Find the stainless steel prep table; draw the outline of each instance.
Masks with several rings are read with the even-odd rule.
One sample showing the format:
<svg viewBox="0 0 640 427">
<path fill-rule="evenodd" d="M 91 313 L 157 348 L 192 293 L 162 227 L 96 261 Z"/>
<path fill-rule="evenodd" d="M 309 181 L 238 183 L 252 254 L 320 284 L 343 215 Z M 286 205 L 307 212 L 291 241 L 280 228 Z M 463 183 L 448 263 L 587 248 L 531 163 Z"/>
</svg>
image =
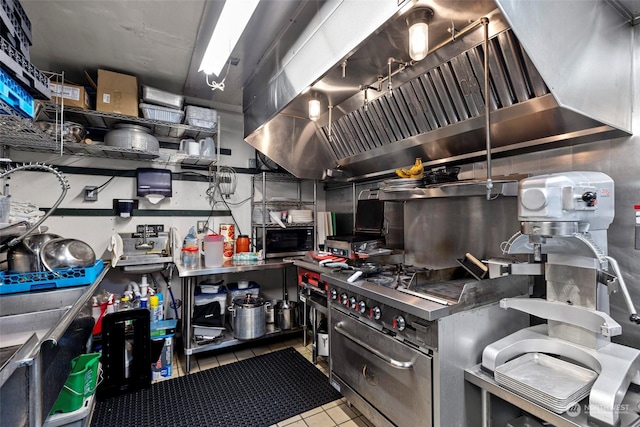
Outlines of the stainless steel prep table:
<svg viewBox="0 0 640 427">
<path fill-rule="evenodd" d="M 189 268 L 179 263 L 175 263 L 181 280 L 183 296 L 182 316 L 183 326 L 182 331 L 185 360 L 185 371 L 188 375 L 190 371 L 190 357 L 194 354 L 232 346 L 244 342 L 235 338 L 225 337 L 219 341 L 215 341 L 205 345 L 195 345 L 191 321 L 194 302 L 194 292 L 198 277 L 219 274 L 229 274 L 272 269 L 283 269 L 283 286 L 286 286 L 286 273 L 284 268 L 293 264 L 291 260 L 283 259 L 272 259 L 253 262 L 243 262 L 235 263 L 231 260 L 225 261 L 221 267 L 203 267 L 203 260 L 199 259 L 196 268 Z M 286 331 L 277 330 L 272 327 L 268 327 L 266 337 L 295 331 L 294 330 Z"/>
<path fill-rule="evenodd" d="M 557 427 L 587 427 L 592 425 L 588 420 L 589 399 L 587 398 L 580 402 L 580 411 L 571 416 L 566 413 L 558 414 L 547 409 L 503 387 L 496 382 L 492 375 L 483 370 L 479 364 L 465 370 L 464 376 L 466 381 L 477 386 L 481 389 L 482 405 L 482 427 L 491 427 L 491 407 L 490 396 L 493 395 L 519 408 L 532 415 L 552 424 Z M 635 389 L 629 389 L 625 396 L 620 409 L 621 426 L 640 426 L 640 417 L 637 411 L 640 411 L 640 393 Z"/>
</svg>

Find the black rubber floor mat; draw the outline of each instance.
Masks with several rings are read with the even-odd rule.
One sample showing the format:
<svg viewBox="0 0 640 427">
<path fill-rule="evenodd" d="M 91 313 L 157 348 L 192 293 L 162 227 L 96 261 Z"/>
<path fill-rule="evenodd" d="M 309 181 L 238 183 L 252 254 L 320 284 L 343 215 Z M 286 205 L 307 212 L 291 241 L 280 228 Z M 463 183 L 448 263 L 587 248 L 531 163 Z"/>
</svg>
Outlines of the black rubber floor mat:
<svg viewBox="0 0 640 427">
<path fill-rule="evenodd" d="M 169 380 L 156 383 L 147 389 L 97 402 L 92 419 L 92 427 L 133 426 L 159 427 L 164 426 L 268 426 L 340 398 L 340 393 L 330 386 L 328 378 L 292 347 L 278 351 Z"/>
</svg>

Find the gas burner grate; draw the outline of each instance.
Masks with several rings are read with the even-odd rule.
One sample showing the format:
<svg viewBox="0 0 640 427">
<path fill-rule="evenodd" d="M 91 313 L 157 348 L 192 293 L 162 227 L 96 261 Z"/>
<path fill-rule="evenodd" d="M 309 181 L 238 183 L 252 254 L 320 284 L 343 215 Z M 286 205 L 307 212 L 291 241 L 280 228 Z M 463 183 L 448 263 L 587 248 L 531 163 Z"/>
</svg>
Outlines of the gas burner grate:
<svg viewBox="0 0 640 427">
<path fill-rule="evenodd" d="M 396 288 L 397 284 L 396 283 L 396 279 L 394 276 L 381 274 L 380 275 L 373 277 L 368 278 L 367 281 L 381 286 L 392 288 Z"/>
</svg>

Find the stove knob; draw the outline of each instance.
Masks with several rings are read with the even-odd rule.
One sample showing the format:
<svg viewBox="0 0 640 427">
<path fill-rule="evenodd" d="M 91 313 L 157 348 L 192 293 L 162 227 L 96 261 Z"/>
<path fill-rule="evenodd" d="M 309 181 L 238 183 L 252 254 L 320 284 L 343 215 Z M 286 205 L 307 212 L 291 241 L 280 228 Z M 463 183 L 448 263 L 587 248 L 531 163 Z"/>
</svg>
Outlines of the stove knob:
<svg viewBox="0 0 640 427">
<path fill-rule="evenodd" d="M 336 289 L 331 289 L 330 292 L 330 298 L 333 300 L 337 300 L 338 296 L 338 293 Z"/>
<path fill-rule="evenodd" d="M 359 301 L 357 308 L 357 310 L 360 312 L 358 313 L 365 314 L 366 312 L 366 305 L 364 301 Z"/>
<path fill-rule="evenodd" d="M 377 307 L 373 307 L 370 312 L 370 317 L 371 317 L 376 320 L 379 320 L 381 317 L 381 310 L 380 308 L 376 306 Z"/>
<path fill-rule="evenodd" d="M 357 301 L 355 297 L 351 297 L 349 300 L 349 307 L 352 309 L 356 310 L 357 308 Z"/>
<path fill-rule="evenodd" d="M 348 297 L 346 293 L 342 293 L 340 296 L 340 301 L 343 305 L 347 307 L 349 306 L 349 302 Z"/>
<path fill-rule="evenodd" d="M 405 329 L 406 325 L 405 319 L 400 315 L 393 317 L 393 328 L 397 328 L 399 330 L 397 331 L 402 331 Z"/>
</svg>

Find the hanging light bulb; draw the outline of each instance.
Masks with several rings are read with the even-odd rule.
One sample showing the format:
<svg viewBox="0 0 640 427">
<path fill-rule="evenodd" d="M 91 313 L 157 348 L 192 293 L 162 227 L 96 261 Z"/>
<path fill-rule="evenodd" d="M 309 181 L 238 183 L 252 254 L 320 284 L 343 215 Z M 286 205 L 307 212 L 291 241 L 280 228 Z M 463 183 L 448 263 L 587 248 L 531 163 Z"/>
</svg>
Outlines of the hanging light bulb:
<svg viewBox="0 0 640 427">
<path fill-rule="evenodd" d="M 320 100 L 316 99 L 311 99 L 308 104 L 309 110 L 309 119 L 313 121 L 319 120 L 321 107 L 320 103 Z"/>
<path fill-rule="evenodd" d="M 409 56 L 415 61 L 419 61 L 425 58 L 429 50 L 429 27 L 428 23 L 433 15 L 433 10 L 429 8 L 418 8 L 408 15 L 406 20 L 409 27 Z"/>
</svg>

